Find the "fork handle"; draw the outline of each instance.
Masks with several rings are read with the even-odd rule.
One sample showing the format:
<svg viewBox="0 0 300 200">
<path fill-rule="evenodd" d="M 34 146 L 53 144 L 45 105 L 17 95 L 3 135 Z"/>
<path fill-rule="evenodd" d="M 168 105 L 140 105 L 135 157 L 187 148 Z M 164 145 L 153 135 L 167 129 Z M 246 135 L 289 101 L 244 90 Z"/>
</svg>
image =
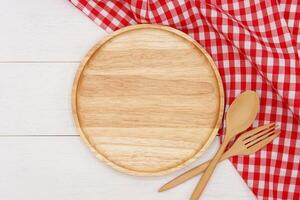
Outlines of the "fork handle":
<svg viewBox="0 0 300 200">
<path fill-rule="evenodd" d="M 212 174 L 223 153 L 224 152 L 228 142 L 224 141 L 216 154 L 209 164 L 209 165 L 205 171 L 205 172 L 201 178 L 200 179 L 196 187 L 195 188 L 191 197 L 190 200 L 198 200 L 208 182 L 208 181 Z"/>
<path fill-rule="evenodd" d="M 209 160 L 189 170 L 175 178 L 170 181 L 164 185 L 159 189 L 159 192 L 162 192 L 173 188 L 179 185 L 196 176 L 200 174 L 204 171 L 205 171 L 209 164 L 211 160 Z M 230 149 L 224 153 L 219 161 L 220 162 L 232 156 L 232 152 Z"/>
</svg>

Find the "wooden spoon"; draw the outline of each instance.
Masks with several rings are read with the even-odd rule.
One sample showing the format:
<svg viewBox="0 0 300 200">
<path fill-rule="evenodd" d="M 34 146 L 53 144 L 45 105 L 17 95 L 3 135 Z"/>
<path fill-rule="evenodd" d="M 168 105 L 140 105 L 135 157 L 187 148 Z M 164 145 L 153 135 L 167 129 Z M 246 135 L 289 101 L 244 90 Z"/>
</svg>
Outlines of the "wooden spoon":
<svg viewBox="0 0 300 200">
<path fill-rule="evenodd" d="M 232 138 L 233 138 L 237 135 L 248 128 L 254 121 L 259 110 L 259 99 L 257 95 L 254 91 L 245 91 L 238 96 L 232 103 L 229 108 L 226 115 L 226 133 L 222 144 L 207 168 L 194 190 L 190 200 L 198 200 L 208 182 L 209 178 L 210 178 L 226 147 Z"/>
</svg>

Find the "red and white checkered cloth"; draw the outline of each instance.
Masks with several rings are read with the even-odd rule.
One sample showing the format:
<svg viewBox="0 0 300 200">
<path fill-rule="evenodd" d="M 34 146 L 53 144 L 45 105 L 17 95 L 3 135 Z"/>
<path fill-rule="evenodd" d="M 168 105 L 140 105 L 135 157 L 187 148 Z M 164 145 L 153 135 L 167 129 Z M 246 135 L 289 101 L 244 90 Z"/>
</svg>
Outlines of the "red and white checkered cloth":
<svg viewBox="0 0 300 200">
<path fill-rule="evenodd" d="M 279 138 L 262 150 L 253 155 L 232 157 L 231 161 L 243 178 L 259 199 L 300 199 L 300 82 L 300 1 L 294 0 L 276 0 L 272 1 L 262 0 L 248 0 L 244 1 L 228 0 L 208 0 L 204 1 L 194 0 L 177 0 L 173 1 L 159 0 L 120 0 L 116 1 L 100 0 L 70 0 L 73 4 L 87 15 L 102 28 L 109 32 L 113 31 L 125 26 L 141 23 L 163 24 L 176 28 L 190 35 L 202 45 L 212 56 L 217 65 L 224 84 L 226 96 L 226 109 L 238 94 L 247 89 L 256 91 L 260 97 L 261 104 L 260 111 L 254 126 L 275 122 L 280 126 L 281 133 Z"/>
</svg>

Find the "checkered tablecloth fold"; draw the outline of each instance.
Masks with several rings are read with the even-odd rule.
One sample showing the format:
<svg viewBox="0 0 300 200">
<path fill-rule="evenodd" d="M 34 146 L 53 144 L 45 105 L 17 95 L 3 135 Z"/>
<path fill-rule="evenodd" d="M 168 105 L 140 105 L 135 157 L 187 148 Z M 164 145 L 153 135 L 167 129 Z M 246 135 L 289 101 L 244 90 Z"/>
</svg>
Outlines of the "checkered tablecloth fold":
<svg viewBox="0 0 300 200">
<path fill-rule="evenodd" d="M 142 23 L 164 24 L 178 29 L 188 34 L 200 43 L 210 53 L 217 65 L 223 81 L 226 95 L 226 108 L 239 93 L 247 89 L 256 91 L 260 97 L 261 102 L 260 111 L 254 126 L 275 122 L 279 125 L 281 133 L 279 138 L 262 150 L 253 155 L 232 157 L 231 161 L 258 199 L 300 199 L 300 113 L 300 2 L 293 0 L 271 1 L 244 1 L 226 0 L 222 1 L 212 0 L 203 1 L 193 0 L 180 1 L 150 0 L 125 0 L 115 1 L 103 0 L 99 1 L 93 0 L 70 0 L 73 4 L 88 16 L 98 25 L 106 31 L 111 32 L 125 26 Z"/>
</svg>

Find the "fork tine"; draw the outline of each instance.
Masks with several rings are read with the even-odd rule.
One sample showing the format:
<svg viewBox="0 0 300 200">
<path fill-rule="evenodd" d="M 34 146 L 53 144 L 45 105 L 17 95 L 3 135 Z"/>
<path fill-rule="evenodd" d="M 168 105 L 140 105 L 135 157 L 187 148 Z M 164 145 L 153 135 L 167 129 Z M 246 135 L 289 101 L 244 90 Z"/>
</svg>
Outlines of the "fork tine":
<svg viewBox="0 0 300 200">
<path fill-rule="evenodd" d="M 269 137 L 276 133 L 277 131 L 278 130 L 273 130 L 271 131 L 267 133 L 266 133 L 260 137 L 258 138 L 256 138 L 252 141 L 245 144 L 247 147 L 250 147 Z"/>
<path fill-rule="evenodd" d="M 275 123 L 269 123 L 271 124 L 266 124 L 266 125 L 255 128 L 242 134 L 241 133 L 240 139 L 243 140 L 247 139 L 256 134 L 275 125 Z"/>
<path fill-rule="evenodd" d="M 245 138 L 247 139 L 242 140 L 245 141 L 243 142 L 247 144 L 247 143 L 257 139 L 264 135 L 273 130 L 275 130 L 275 126 L 271 125 L 273 126 L 270 126 L 270 127 L 259 132 L 255 132 L 257 133 L 250 135 L 252 136 Z"/>
<path fill-rule="evenodd" d="M 277 130 L 278 131 L 274 131 L 276 132 L 272 134 L 267 136 L 267 137 L 250 146 L 247 147 L 248 151 L 247 154 L 251 154 L 254 153 L 259 150 L 266 146 L 266 145 L 270 143 L 278 136 L 279 136 L 280 132 Z"/>
<path fill-rule="evenodd" d="M 257 143 L 255 142 L 259 141 L 269 135 L 270 135 L 275 132 L 275 128 L 270 128 L 272 129 L 268 129 L 255 135 L 256 137 L 249 138 L 249 140 L 245 141 L 244 140 L 244 144 L 248 146 L 254 144 L 252 143 Z"/>
</svg>

